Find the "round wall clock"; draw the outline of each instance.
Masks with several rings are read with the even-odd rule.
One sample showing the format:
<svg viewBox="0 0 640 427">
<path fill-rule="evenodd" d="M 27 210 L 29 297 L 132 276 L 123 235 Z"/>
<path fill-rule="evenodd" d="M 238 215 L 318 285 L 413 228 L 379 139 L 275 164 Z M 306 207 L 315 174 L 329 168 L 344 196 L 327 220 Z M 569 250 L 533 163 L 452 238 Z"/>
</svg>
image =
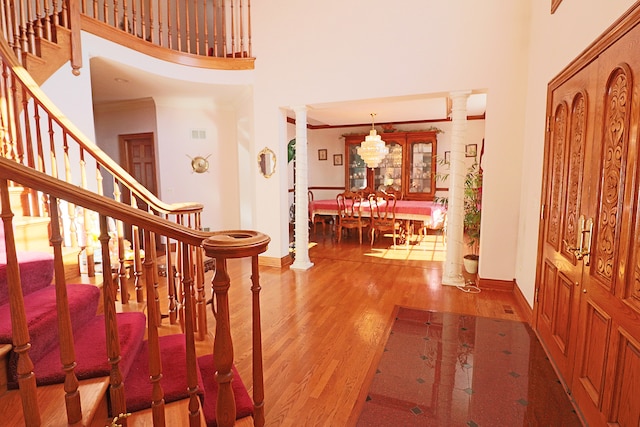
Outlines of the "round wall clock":
<svg viewBox="0 0 640 427">
<path fill-rule="evenodd" d="M 207 171 L 208 171 L 209 165 L 208 159 L 209 155 L 205 157 L 201 156 L 198 156 L 191 158 L 191 166 L 193 171 L 197 173 L 203 173 Z"/>
</svg>

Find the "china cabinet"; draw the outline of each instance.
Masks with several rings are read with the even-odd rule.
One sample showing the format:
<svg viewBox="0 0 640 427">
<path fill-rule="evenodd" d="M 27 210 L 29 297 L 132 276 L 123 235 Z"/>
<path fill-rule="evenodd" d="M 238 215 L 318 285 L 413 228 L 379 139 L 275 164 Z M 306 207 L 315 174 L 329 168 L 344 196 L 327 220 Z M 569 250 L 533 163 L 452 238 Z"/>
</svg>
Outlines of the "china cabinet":
<svg viewBox="0 0 640 427">
<path fill-rule="evenodd" d="M 345 189 L 356 190 L 369 187 L 379 190 L 392 186 L 395 190 L 400 191 L 404 199 L 415 200 L 432 200 L 435 193 L 435 179 L 434 174 L 436 166 L 435 155 L 437 151 L 437 131 L 418 131 L 416 132 L 402 132 L 382 133 L 381 137 L 389 149 L 389 153 L 375 169 L 368 168 L 364 162 L 357 153 L 357 149 L 365 138 L 364 134 L 345 135 Z"/>
</svg>

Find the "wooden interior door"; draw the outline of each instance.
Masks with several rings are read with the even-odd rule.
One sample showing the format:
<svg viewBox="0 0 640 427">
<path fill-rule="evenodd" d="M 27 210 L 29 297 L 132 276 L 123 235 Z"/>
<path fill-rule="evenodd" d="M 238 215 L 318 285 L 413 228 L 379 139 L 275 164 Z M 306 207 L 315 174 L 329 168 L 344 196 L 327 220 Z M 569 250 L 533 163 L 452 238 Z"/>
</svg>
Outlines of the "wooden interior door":
<svg viewBox="0 0 640 427">
<path fill-rule="evenodd" d="M 638 222 L 640 186 L 638 182 L 638 125 L 640 114 L 640 56 L 630 53 L 640 42 L 640 25 L 636 25 L 632 30 L 602 53 L 598 59 L 598 98 L 602 104 L 601 114 L 597 114 L 594 129 L 593 151 L 599 154 L 592 164 L 598 173 L 591 178 L 598 181 L 597 189 L 592 196 L 593 201 L 584 212 L 593 219 L 594 225 L 590 264 L 586 267 L 581 293 L 580 328 L 572 390 L 574 397 L 591 425 L 605 424 L 634 427 L 640 425 L 640 401 L 636 398 L 640 393 L 640 229 Z"/>
<path fill-rule="evenodd" d="M 638 167 L 638 125 L 640 114 L 640 56 L 632 54 L 640 42 L 640 11 L 634 23 L 618 40 L 604 39 L 608 43 L 579 69 L 569 76 L 550 93 L 549 112 L 553 124 L 545 150 L 544 213 L 541 222 L 540 249 L 534 327 L 589 425 L 640 426 L 640 402 L 636 397 L 640 392 L 640 215 L 640 190 Z M 581 257 L 570 247 L 579 247 L 589 255 Z"/>
<path fill-rule="evenodd" d="M 583 273 L 583 261 L 574 253 L 582 236 L 579 226 L 584 219 L 582 211 L 591 202 L 590 195 L 595 190 L 590 187 L 596 184 L 590 178 L 595 175 L 590 169 L 588 142 L 593 139 L 593 118 L 595 114 L 595 77 L 592 67 L 587 67 L 552 92 L 551 108 L 552 112 L 549 122 L 549 135 L 546 154 L 546 199 L 544 203 L 544 216 L 541 228 L 541 255 L 538 266 L 539 287 L 537 293 L 536 328 L 547 350 L 552 357 L 566 385 L 571 384 L 576 343 L 580 293 Z"/>
<path fill-rule="evenodd" d="M 138 134 L 119 135 L 120 145 L 120 153 L 121 163 L 124 169 L 131 174 L 134 178 L 154 195 L 158 195 L 157 186 L 157 182 L 155 152 L 155 146 L 153 133 L 138 133 Z M 126 203 L 130 202 L 129 194 L 125 192 L 123 199 Z M 144 205 L 139 207 L 146 208 Z"/>
</svg>

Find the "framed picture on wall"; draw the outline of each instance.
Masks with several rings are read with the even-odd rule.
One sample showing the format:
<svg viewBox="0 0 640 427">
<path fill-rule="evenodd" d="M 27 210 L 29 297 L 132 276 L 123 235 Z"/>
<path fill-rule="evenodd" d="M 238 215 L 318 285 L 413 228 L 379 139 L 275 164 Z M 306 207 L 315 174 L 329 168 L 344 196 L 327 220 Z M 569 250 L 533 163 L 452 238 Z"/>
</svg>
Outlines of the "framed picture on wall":
<svg viewBox="0 0 640 427">
<path fill-rule="evenodd" d="M 339 166 L 343 165 L 343 158 L 342 154 L 334 154 L 333 157 L 333 163 L 335 166 Z"/>
<path fill-rule="evenodd" d="M 468 157 L 476 157 L 477 153 L 477 144 L 467 144 L 465 147 L 465 156 Z"/>
<path fill-rule="evenodd" d="M 327 160 L 327 149 L 319 149 L 318 152 L 318 160 L 325 161 L 323 160 Z"/>
</svg>

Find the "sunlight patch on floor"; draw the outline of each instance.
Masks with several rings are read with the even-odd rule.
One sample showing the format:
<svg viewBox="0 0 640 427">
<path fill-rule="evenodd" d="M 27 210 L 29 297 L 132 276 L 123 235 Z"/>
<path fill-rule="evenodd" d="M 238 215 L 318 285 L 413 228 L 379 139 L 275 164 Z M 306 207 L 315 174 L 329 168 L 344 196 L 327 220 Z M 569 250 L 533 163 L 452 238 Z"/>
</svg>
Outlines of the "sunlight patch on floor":
<svg viewBox="0 0 640 427">
<path fill-rule="evenodd" d="M 426 236 L 422 236 L 411 239 L 408 244 L 405 243 L 393 245 L 391 242 L 387 248 L 372 248 L 371 251 L 365 254 L 367 256 L 393 260 L 406 260 L 429 261 L 444 261 L 446 254 L 446 247 L 443 242 L 441 236 L 435 236 L 430 235 Z"/>
</svg>

